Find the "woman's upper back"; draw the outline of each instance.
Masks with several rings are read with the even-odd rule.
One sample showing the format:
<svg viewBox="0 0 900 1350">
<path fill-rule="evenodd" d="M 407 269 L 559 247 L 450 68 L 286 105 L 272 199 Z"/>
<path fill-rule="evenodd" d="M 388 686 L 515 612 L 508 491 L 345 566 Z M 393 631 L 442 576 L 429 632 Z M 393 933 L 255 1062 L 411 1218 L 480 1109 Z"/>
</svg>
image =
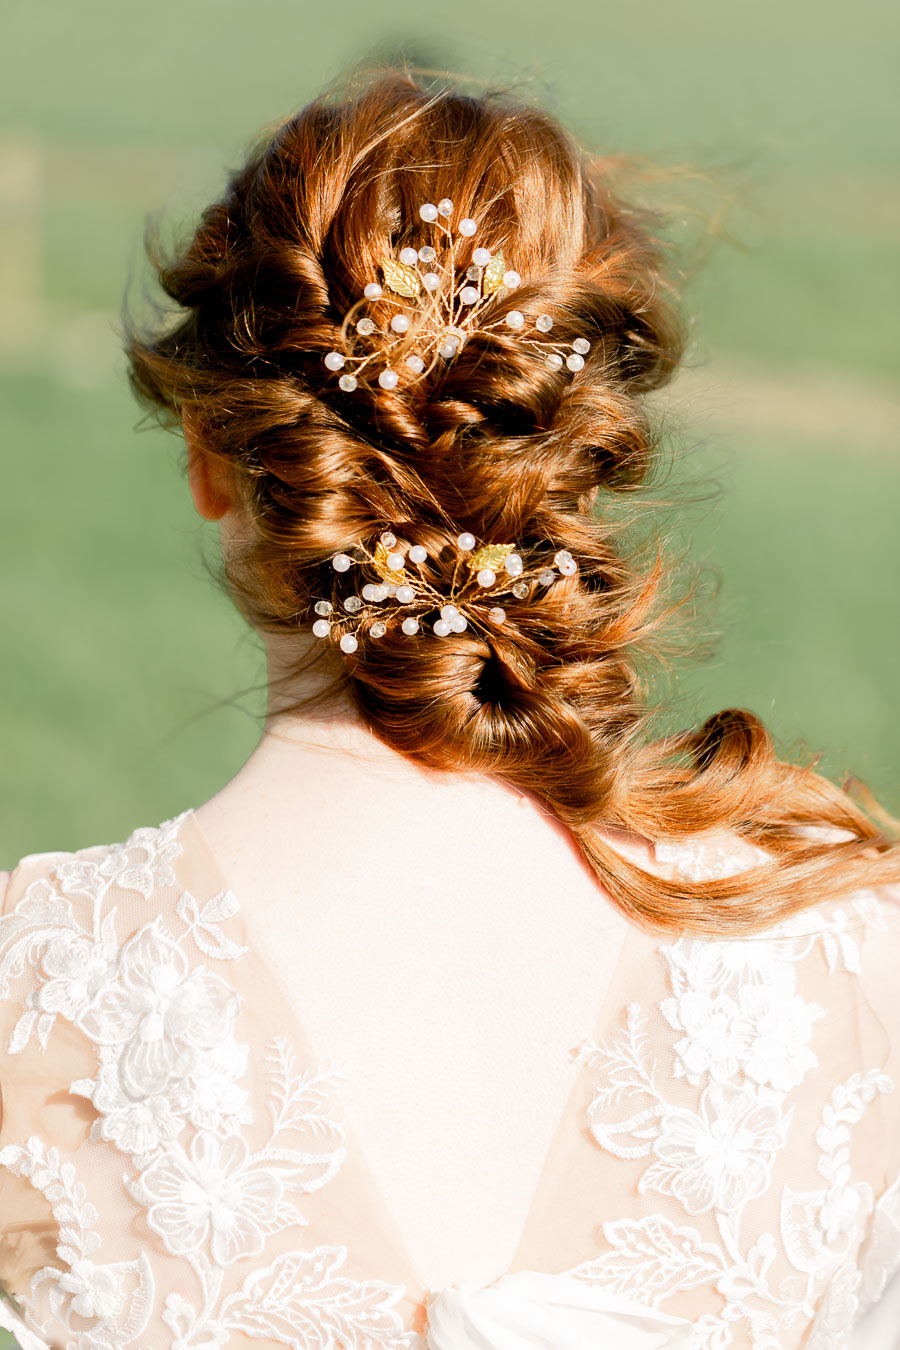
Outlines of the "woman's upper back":
<svg viewBox="0 0 900 1350">
<path fill-rule="evenodd" d="M 514 866 L 515 886 L 496 888 L 490 824 L 472 813 L 470 843 L 485 856 L 480 877 L 459 835 L 434 857 L 434 883 L 410 888 L 408 862 L 417 819 L 395 818 L 384 782 L 364 829 L 347 795 L 344 833 L 293 841 L 299 871 L 276 890 L 232 891 L 196 812 L 133 834 L 126 844 L 22 859 L 6 895 L 1 926 L 3 1278 L 45 1333 L 85 1345 L 236 1345 L 246 1335 L 310 1345 L 412 1345 L 430 1291 L 462 1280 L 481 1285 L 511 1272 L 574 1273 L 580 1284 L 696 1321 L 696 1346 L 798 1346 L 817 1307 L 818 1346 L 840 1346 L 862 1297 L 876 1296 L 900 1250 L 894 977 L 900 945 L 895 899 L 884 893 L 828 903 L 764 936 L 734 942 L 660 938 L 629 925 L 594 887 L 594 916 L 581 909 L 576 876 L 522 887 L 523 868 L 562 862 L 548 833 L 509 795 L 494 804 L 498 838 L 521 818 L 542 842 Z M 657 861 L 695 875 L 747 865 L 738 841 L 656 847 Z M 374 817 L 395 845 L 394 870 L 366 876 Z M 248 818 L 230 858 L 265 856 L 252 842 L 261 823 Z M 332 802 L 333 770 L 321 764 L 321 792 Z"/>
<path fill-rule="evenodd" d="M 886 891 L 830 901 L 760 937 L 717 941 L 650 935 L 626 921 L 597 888 L 564 836 L 496 783 L 422 778 L 420 811 L 408 782 L 346 770 L 348 757 L 311 751 L 294 837 L 284 846 L 283 800 L 236 790 L 120 845 L 23 859 L 12 878 L 0 923 L 3 1277 L 49 1335 L 82 1345 L 236 1345 L 244 1335 L 356 1350 L 407 1344 L 423 1325 L 427 1292 L 465 1280 L 480 1286 L 511 1272 L 574 1273 L 579 1285 L 695 1321 L 695 1346 L 798 1346 L 815 1314 L 819 1346 L 840 1345 L 862 1298 L 876 1297 L 900 1249 L 900 1160 L 895 975 L 900 939 L 896 898 Z M 746 845 L 722 837 L 655 849 L 651 865 L 707 876 L 748 865 Z"/>
</svg>

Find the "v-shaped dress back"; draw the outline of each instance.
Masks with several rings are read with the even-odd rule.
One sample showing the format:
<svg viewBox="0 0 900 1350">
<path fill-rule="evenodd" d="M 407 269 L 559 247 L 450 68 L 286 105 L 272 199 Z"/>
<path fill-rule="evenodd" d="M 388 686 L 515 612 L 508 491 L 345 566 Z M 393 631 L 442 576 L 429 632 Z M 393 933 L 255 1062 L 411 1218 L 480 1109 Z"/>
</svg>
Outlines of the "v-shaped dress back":
<svg viewBox="0 0 900 1350">
<path fill-rule="evenodd" d="M 316 1061 L 290 999 L 249 939 L 238 898 L 229 888 L 192 811 L 154 828 L 136 830 L 124 844 L 24 858 L 13 873 L 0 917 L 0 1279 L 19 1307 L 3 1314 L 24 1346 L 203 1348 L 271 1343 L 320 1350 L 484 1350 L 692 1347 L 839 1350 L 865 1304 L 877 1300 L 900 1261 L 900 1097 L 898 1093 L 900 899 L 895 888 L 832 899 L 756 937 L 731 940 L 663 937 L 630 927 L 579 1047 L 574 1085 L 552 1136 L 510 1269 L 492 1285 L 426 1289 L 342 1108 L 343 1069 Z M 691 877 L 724 875 L 752 864 L 755 850 L 731 837 L 656 846 L 656 857 Z"/>
</svg>

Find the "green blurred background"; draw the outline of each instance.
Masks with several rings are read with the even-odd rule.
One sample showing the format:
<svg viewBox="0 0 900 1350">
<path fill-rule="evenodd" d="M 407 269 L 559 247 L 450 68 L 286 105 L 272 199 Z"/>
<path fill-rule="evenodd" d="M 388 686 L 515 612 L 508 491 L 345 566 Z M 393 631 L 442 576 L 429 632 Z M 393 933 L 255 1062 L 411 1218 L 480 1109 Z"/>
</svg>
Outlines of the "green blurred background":
<svg viewBox="0 0 900 1350">
<path fill-rule="evenodd" d="M 124 285 L 143 276 L 141 237 L 145 212 L 162 208 L 176 227 L 186 227 L 261 126 L 287 114 L 356 62 L 405 55 L 411 63 L 514 86 L 555 113 L 596 149 L 650 157 L 663 171 L 647 197 L 673 202 L 696 272 L 684 291 L 693 330 L 688 366 L 662 405 L 687 478 L 721 484 L 722 496 L 686 510 L 676 523 L 698 560 L 721 572 L 720 639 L 713 659 L 684 666 L 677 685 L 680 722 L 728 705 L 747 705 L 767 719 L 785 753 L 824 749 L 827 772 L 861 774 L 892 810 L 900 810 L 900 726 L 897 715 L 900 462 L 898 442 L 898 8 L 873 1 L 781 0 L 615 3 L 598 0 L 543 1 L 315 5 L 294 0 L 158 0 L 152 7 L 84 0 L 20 1 L 5 9 L 0 88 L 0 416 L 2 428 L 3 756 L 0 867 L 29 852 L 106 842 L 205 800 L 239 767 L 260 734 L 259 647 L 206 576 L 202 559 L 215 541 L 191 511 L 176 438 L 138 427 L 114 331 Z M 700 174 L 668 173 L 687 163 Z"/>
</svg>

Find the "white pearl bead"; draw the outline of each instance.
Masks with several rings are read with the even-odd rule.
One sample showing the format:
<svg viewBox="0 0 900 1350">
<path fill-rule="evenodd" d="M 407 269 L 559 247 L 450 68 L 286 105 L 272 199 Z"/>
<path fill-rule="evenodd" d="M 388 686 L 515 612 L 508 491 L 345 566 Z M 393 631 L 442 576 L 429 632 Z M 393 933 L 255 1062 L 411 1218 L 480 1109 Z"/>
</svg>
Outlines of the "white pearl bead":
<svg viewBox="0 0 900 1350">
<path fill-rule="evenodd" d="M 425 561 L 427 554 L 426 549 L 420 545 L 414 545 L 409 550 L 408 557 L 410 561 L 416 564 L 420 564 Z"/>
<path fill-rule="evenodd" d="M 437 256 L 436 249 L 430 245 L 426 245 L 418 250 L 420 262 L 433 262 Z"/>
<path fill-rule="evenodd" d="M 524 316 L 519 310 L 510 310 L 505 317 L 505 323 L 512 329 L 517 330 L 522 328 L 524 324 Z"/>
<path fill-rule="evenodd" d="M 490 250 L 484 247 L 478 247 L 473 250 L 472 258 L 474 263 L 480 267 L 484 267 L 490 262 L 491 256 Z"/>
<path fill-rule="evenodd" d="M 554 582 L 556 578 L 556 575 L 552 569 L 545 569 L 538 573 L 538 582 L 543 585 L 548 586 Z"/>
<path fill-rule="evenodd" d="M 404 619 L 401 625 L 402 632 L 407 635 L 413 635 L 418 632 L 419 624 L 418 620 L 412 616 Z"/>
<path fill-rule="evenodd" d="M 377 621 L 372 624 L 369 631 L 371 636 L 374 638 L 381 638 L 386 633 L 386 626 L 382 621 Z"/>
<path fill-rule="evenodd" d="M 368 602 L 372 602 L 376 601 L 377 586 L 373 583 L 366 583 L 361 590 L 361 594 L 364 600 Z"/>
<path fill-rule="evenodd" d="M 476 287 L 472 286 L 466 286 L 460 291 L 459 296 L 462 303 L 468 305 L 475 304 L 479 298 L 479 293 Z"/>
<path fill-rule="evenodd" d="M 590 350 L 591 345 L 589 341 L 583 338 L 577 338 L 572 343 L 572 347 L 575 352 L 583 355 L 587 354 Z"/>
<path fill-rule="evenodd" d="M 324 358 L 324 363 L 329 370 L 335 371 L 341 369 L 345 363 L 345 357 L 340 353 L 336 351 L 329 351 Z"/>
<path fill-rule="evenodd" d="M 471 550 L 475 545 L 476 541 L 474 535 L 468 532 L 462 532 L 457 538 L 457 544 L 460 549 L 465 550 Z"/>
<path fill-rule="evenodd" d="M 508 269 L 503 276 L 503 286 L 510 288 L 515 288 L 519 286 L 521 282 L 521 277 L 519 273 L 512 269 Z"/>
<path fill-rule="evenodd" d="M 405 358 L 405 365 L 416 374 L 421 374 L 425 367 L 425 361 L 421 356 L 415 353 L 412 353 Z"/>
<path fill-rule="evenodd" d="M 535 324 L 536 328 L 543 332 L 549 332 L 553 326 L 553 317 L 547 314 L 542 314 L 537 317 Z"/>
<path fill-rule="evenodd" d="M 383 288 L 378 282 L 370 282 L 364 288 L 364 296 L 368 299 L 379 299 L 383 294 Z"/>
<path fill-rule="evenodd" d="M 545 364 L 549 369 L 557 371 L 561 369 L 563 365 L 563 357 L 556 353 L 552 353 L 547 355 L 545 360 Z"/>
<path fill-rule="evenodd" d="M 439 348 L 439 355 L 445 359 L 451 359 L 456 355 L 459 344 L 457 339 L 447 339 Z"/>
<path fill-rule="evenodd" d="M 450 633 L 451 629 L 450 623 L 442 619 L 439 619 L 434 623 L 433 628 L 434 633 L 440 637 L 446 636 Z"/>
<path fill-rule="evenodd" d="M 353 634 L 345 633 L 340 640 L 340 646 L 342 650 L 347 653 L 351 653 L 357 650 L 358 644 L 357 638 Z"/>
<path fill-rule="evenodd" d="M 404 333 L 410 328 L 410 319 L 404 314 L 395 314 L 390 321 L 390 326 L 392 330 L 398 333 Z"/>
<path fill-rule="evenodd" d="M 337 553 L 332 559 L 332 567 L 338 572 L 346 572 L 352 564 L 352 558 L 344 553 Z"/>
<path fill-rule="evenodd" d="M 357 377 L 351 374 L 345 373 L 340 376 L 338 381 L 340 389 L 346 392 L 352 392 L 357 388 L 358 382 Z"/>
<path fill-rule="evenodd" d="M 463 218 L 459 223 L 458 227 L 460 234 L 470 237 L 475 234 L 477 227 L 477 222 L 471 218 Z"/>
<path fill-rule="evenodd" d="M 511 552 L 504 560 L 504 567 L 506 572 L 511 576 L 519 576 L 523 570 L 523 561 L 520 555 Z"/>
<path fill-rule="evenodd" d="M 441 606 L 440 613 L 442 618 L 449 621 L 455 617 L 459 612 L 457 607 L 451 603 Z"/>
<path fill-rule="evenodd" d="M 580 371 L 584 366 L 584 360 L 582 356 L 576 353 L 572 353 L 566 357 L 566 365 L 568 369 L 574 372 Z"/>
<path fill-rule="evenodd" d="M 506 611 L 501 607 L 497 606 L 491 608 L 488 613 L 488 617 L 493 623 L 502 624 L 506 618 Z"/>
<path fill-rule="evenodd" d="M 315 636 L 319 638 L 327 637 L 330 631 L 330 623 L 325 619 L 317 619 L 312 626 L 312 631 Z"/>
<path fill-rule="evenodd" d="M 398 380 L 398 376 L 396 372 L 388 368 L 382 371 L 378 377 L 378 382 L 381 387 L 387 390 L 392 390 L 397 386 Z"/>
<path fill-rule="evenodd" d="M 478 585 L 484 588 L 492 587 L 496 581 L 496 574 L 491 568 L 483 568 L 477 572 L 476 578 Z"/>
<path fill-rule="evenodd" d="M 424 285 L 427 290 L 432 291 L 437 290 L 440 285 L 440 276 L 436 273 L 430 272 L 425 274 L 422 279 Z"/>
<path fill-rule="evenodd" d="M 450 621 L 451 630 L 455 633 L 460 633 L 466 630 L 468 626 L 467 619 L 461 614 L 456 614 Z"/>
<path fill-rule="evenodd" d="M 577 564 L 572 554 L 567 550 L 559 550 L 554 557 L 554 562 L 562 575 L 573 575 L 577 570 Z"/>
<path fill-rule="evenodd" d="M 437 219 L 438 213 L 437 207 L 431 203 L 426 203 L 419 207 L 420 218 L 429 223 L 433 222 Z"/>
<path fill-rule="evenodd" d="M 407 604 L 412 602 L 415 597 L 415 592 L 412 586 L 406 585 L 402 585 L 397 588 L 395 599 L 402 604 Z"/>
<path fill-rule="evenodd" d="M 438 202 L 438 210 L 441 215 L 448 218 L 452 213 L 454 208 L 453 201 L 445 197 Z"/>
<path fill-rule="evenodd" d="M 415 248 L 409 247 L 404 247 L 400 252 L 399 257 L 401 262 L 408 266 L 414 266 L 418 259 L 418 252 Z"/>
<path fill-rule="evenodd" d="M 386 559 L 386 564 L 389 569 L 393 571 L 398 571 L 403 568 L 404 560 L 403 554 L 398 552 L 390 552 Z"/>
<path fill-rule="evenodd" d="M 375 331 L 376 326 L 373 320 L 368 317 L 364 317 L 357 321 L 356 327 L 357 331 L 363 336 L 367 336 L 371 334 Z"/>
</svg>

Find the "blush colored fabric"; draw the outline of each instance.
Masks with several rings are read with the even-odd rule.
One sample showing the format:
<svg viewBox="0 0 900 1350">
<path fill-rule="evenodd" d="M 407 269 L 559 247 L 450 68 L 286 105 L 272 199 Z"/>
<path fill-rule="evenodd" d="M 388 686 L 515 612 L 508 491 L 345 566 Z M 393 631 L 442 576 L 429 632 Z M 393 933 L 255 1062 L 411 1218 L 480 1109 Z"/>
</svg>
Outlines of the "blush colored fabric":
<svg viewBox="0 0 900 1350">
<path fill-rule="evenodd" d="M 583 1350 L 691 1346 L 693 1350 L 844 1350 L 867 1306 L 878 1305 L 900 1260 L 900 1076 L 896 973 L 900 965 L 900 897 L 891 889 L 830 899 L 777 928 L 741 941 L 662 937 L 620 921 L 616 946 L 579 1044 L 571 1089 L 523 1206 L 519 1240 L 508 1269 L 488 1284 L 449 1279 L 430 1289 L 342 1105 L 354 1067 L 318 1062 L 284 981 L 260 954 L 238 896 L 230 889 L 192 811 L 114 845 L 24 858 L 13 873 L 0 914 L 0 1278 L 19 1304 L 26 1339 L 96 1350 L 122 1346 L 184 1350 L 283 1344 L 318 1350 Z M 693 877 L 720 875 L 753 865 L 753 850 L 731 837 L 656 844 L 658 863 Z M 440 1157 L 436 1157 L 431 1224 L 441 1224 Z"/>
</svg>

